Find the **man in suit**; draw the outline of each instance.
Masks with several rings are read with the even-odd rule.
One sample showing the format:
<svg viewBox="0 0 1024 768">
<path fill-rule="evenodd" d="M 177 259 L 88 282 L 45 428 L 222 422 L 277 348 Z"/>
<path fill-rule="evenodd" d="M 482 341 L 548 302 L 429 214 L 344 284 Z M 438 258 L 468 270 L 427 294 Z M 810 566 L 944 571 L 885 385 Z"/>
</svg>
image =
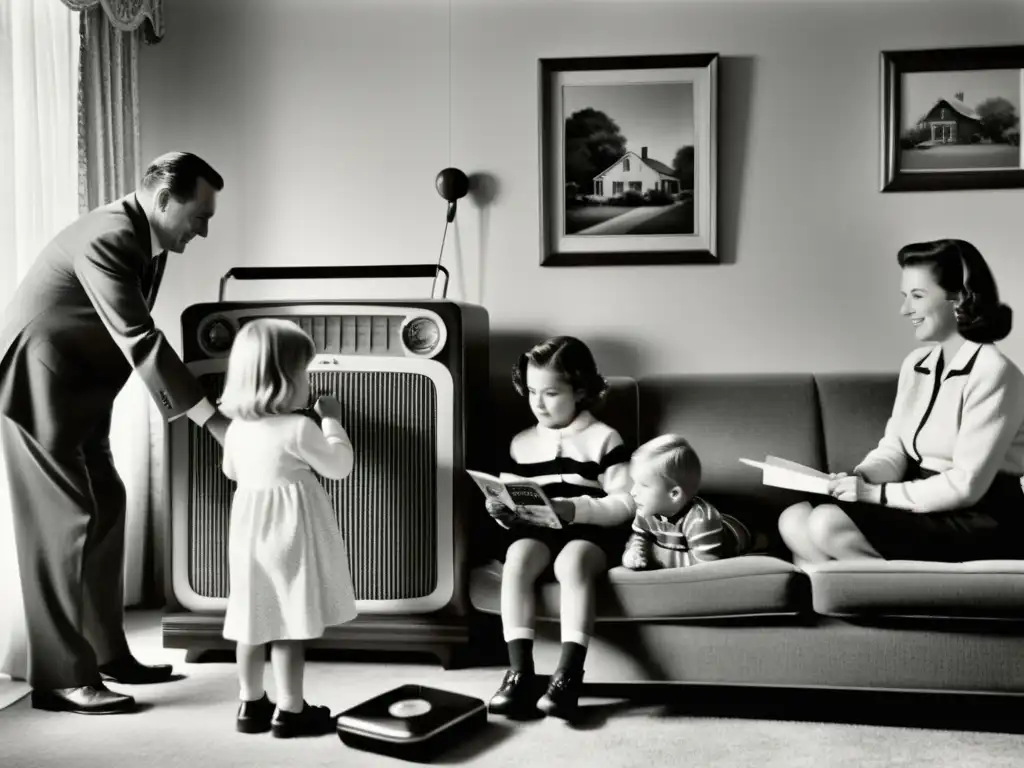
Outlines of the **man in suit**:
<svg viewBox="0 0 1024 768">
<path fill-rule="evenodd" d="M 138 191 L 87 213 L 63 230 L 44 248 L 18 288 L 0 323 L 0 429 L 9 481 L 27 625 L 32 706 L 41 709 L 91 714 L 128 712 L 135 708 L 135 698 L 106 689 L 104 680 L 128 684 L 171 680 L 171 665 L 145 666 L 130 653 L 123 626 L 123 573 L 126 494 L 110 453 L 109 432 L 113 401 L 133 370 L 141 377 L 167 421 L 186 415 L 221 442 L 229 420 L 218 412 L 150 316 L 168 253 L 182 253 L 193 236 L 206 236 L 223 178 L 203 160 L 189 153 L 169 153 L 149 165 Z"/>
</svg>

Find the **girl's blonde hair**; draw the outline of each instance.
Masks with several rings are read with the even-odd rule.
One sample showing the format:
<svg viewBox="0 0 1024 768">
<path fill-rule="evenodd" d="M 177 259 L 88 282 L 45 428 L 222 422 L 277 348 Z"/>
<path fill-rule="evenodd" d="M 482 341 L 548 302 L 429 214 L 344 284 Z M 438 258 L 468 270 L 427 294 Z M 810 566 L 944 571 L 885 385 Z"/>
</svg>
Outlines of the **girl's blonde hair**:
<svg viewBox="0 0 1024 768">
<path fill-rule="evenodd" d="M 693 497 L 697 492 L 700 484 L 702 472 L 701 464 L 697 453 L 686 439 L 676 434 L 665 434 L 643 444 L 632 454 L 631 461 L 634 467 L 642 467 L 662 477 L 672 485 L 679 486 L 688 499 Z"/>
<path fill-rule="evenodd" d="M 299 391 L 296 384 L 306 376 L 306 371 L 315 354 L 315 346 L 311 337 L 292 321 L 268 318 L 253 320 L 243 325 L 231 348 L 224 390 L 219 401 L 220 410 L 231 419 L 252 420 L 275 414 L 288 413 L 305 406 L 306 402 L 298 402 Z"/>
</svg>

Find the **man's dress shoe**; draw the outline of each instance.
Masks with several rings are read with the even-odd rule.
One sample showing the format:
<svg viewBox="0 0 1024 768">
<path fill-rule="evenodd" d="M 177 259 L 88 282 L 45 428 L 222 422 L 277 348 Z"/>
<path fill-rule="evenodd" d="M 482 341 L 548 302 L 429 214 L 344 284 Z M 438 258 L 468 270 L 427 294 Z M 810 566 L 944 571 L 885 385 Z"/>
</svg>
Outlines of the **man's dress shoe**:
<svg viewBox="0 0 1024 768">
<path fill-rule="evenodd" d="M 136 707 L 135 699 L 130 696 L 113 692 L 106 688 L 101 682 L 96 685 L 61 689 L 34 689 L 31 694 L 31 703 L 33 708 L 42 710 L 68 712 L 82 714 L 120 714 L 134 711 Z"/>
<path fill-rule="evenodd" d="M 167 664 L 146 666 L 132 656 L 126 656 L 98 667 L 103 680 L 124 684 L 149 684 L 169 681 L 172 674 L 172 666 Z"/>
</svg>

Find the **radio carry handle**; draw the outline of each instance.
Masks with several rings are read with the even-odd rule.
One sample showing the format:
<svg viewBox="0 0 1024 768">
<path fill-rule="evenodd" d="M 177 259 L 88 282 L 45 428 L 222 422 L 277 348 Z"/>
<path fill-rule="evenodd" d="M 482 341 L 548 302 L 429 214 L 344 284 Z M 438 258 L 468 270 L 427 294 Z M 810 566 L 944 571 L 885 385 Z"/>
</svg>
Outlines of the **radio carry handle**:
<svg viewBox="0 0 1024 768">
<path fill-rule="evenodd" d="M 450 276 L 445 266 L 429 264 L 404 264 L 400 265 L 305 266 L 275 267 L 233 267 L 220 278 L 218 302 L 223 302 L 227 280 L 233 278 L 240 280 L 286 280 L 309 279 L 371 278 L 397 279 L 408 278 L 432 278 L 436 281 L 438 273 L 444 273 L 444 284 L 441 299 L 446 297 Z"/>
</svg>

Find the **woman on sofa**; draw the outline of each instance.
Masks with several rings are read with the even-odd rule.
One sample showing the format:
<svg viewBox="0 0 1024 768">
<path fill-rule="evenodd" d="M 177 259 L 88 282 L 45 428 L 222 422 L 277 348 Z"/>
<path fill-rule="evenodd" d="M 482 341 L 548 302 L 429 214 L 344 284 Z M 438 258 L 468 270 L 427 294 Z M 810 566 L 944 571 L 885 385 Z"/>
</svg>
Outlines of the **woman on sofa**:
<svg viewBox="0 0 1024 768">
<path fill-rule="evenodd" d="M 1000 302 L 994 277 L 979 251 L 965 240 L 947 239 L 907 245 L 898 252 L 903 300 L 900 312 L 911 321 L 917 340 L 930 344 L 909 354 L 901 366 L 894 406 L 880 442 L 851 472 L 834 474 L 828 486 L 833 502 L 815 505 L 804 501 L 783 510 L 778 528 L 797 565 L 852 558 L 874 558 L 952 562 L 987 559 L 1024 559 L 1024 493 L 1020 484 L 1024 469 L 1024 374 L 993 345 L 1010 333 L 1012 310 Z"/>
</svg>

